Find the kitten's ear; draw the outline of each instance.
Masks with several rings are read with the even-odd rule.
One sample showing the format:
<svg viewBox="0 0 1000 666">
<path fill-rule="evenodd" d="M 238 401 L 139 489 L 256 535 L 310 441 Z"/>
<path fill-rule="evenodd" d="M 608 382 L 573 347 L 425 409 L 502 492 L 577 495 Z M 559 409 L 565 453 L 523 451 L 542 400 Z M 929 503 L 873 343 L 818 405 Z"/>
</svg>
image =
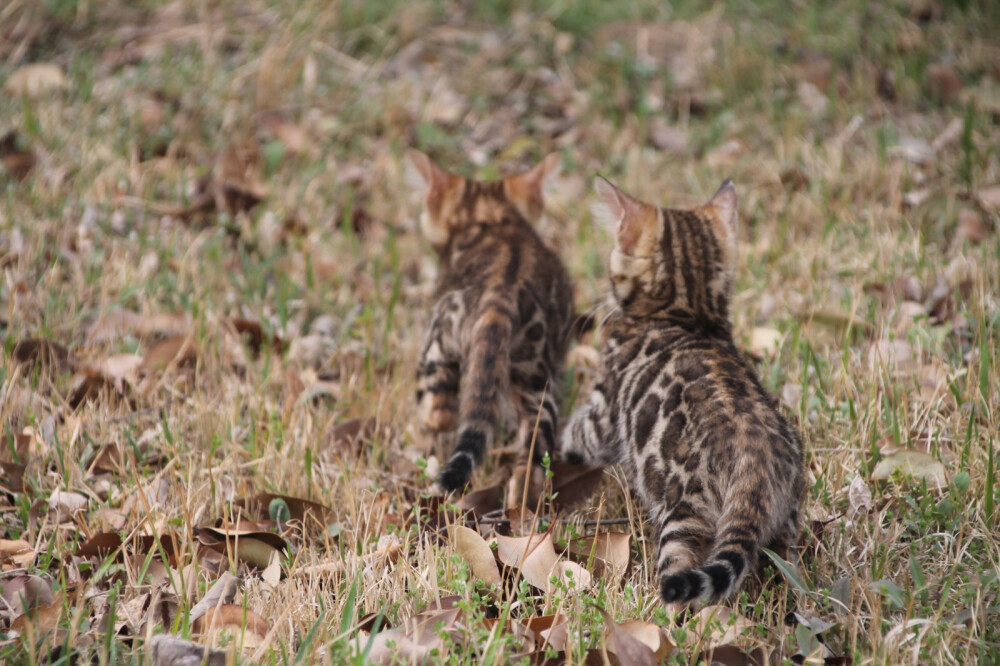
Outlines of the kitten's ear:
<svg viewBox="0 0 1000 666">
<path fill-rule="evenodd" d="M 525 172 L 506 178 L 504 182 L 507 197 L 519 208 L 529 221 L 535 221 L 540 217 L 544 209 L 544 200 L 543 189 L 546 181 L 558 173 L 561 167 L 561 156 L 557 151 L 548 155 L 539 163 Z"/>
<path fill-rule="evenodd" d="M 620 248 L 626 254 L 632 253 L 641 239 L 644 231 L 654 222 L 655 212 L 654 208 L 636 200 L 613 185 L 610 181 L 598 176 L 594 182 L 594 187 L 602 202 L 593 208 L 595 217 L 600 220 L 615 234 Z"/>
<path fill-rule="evenodd" d="M 737 207 L 737 196 L 735 188 L 731 180 L 726 179 L 703 209 L 708 213 L 715 234 L 722 246 L 726 257 L 725 264 L 731 268 L 736 264 L 738 251 L 738 239 L 737 226 L 738 222 Z"/>
<path fill-rule="evenodd" d="M 714 218 L 730 233 L 735 233 L 737 225 L 737 195 L 735 187 L 731 179 L 727 179 L 722 184 L 710 200 L 707 205 L 712 210 Z"/>
<path fill-rule="evenodd" d="M 416 186 L 425 185 L 428 191 L 428 197 L 444 188 L 449 179 L 449 173 L 437 166 L 428 155 L 418 150 L 410 148 L 406 152 L 412 171 L 408 169 L 408 179 L 415 182 Z"/>
</svg>

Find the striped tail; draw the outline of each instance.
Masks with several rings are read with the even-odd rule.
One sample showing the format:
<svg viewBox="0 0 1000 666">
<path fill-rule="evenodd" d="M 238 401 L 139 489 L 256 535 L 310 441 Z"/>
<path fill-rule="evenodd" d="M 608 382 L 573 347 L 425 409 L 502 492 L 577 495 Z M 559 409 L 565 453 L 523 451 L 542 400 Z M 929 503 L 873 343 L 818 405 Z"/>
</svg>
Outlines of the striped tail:
<svg viewBox="0 0 1000 666">
<path fill-rule="evenodd" d="M 769 512 L 767 500 L 761 501 L 762 496 L 767 495 L 756 484 L 746 483 L 735 486 L 728 495 L 715 538 L 708 556 L 703 565 L 666 573 L 661 576 L 661 592 L 664 602 L 674 604 L 684 604 L 699 600 L 717 602 L 728 597 L 738 590 L 747 574 L 756 564 L 762 540 L 761 527 Z"/>
<path fill-rule="evenodd" d="M 455 450 L 442 471 L 439 482 L 445 491 L 458 491 L 468 484 L 474 468 L 481 462 L 486 450 L 491 444 L 501 413 L 501 399 L 507 395 L 510 378 L 510 351 L 512 335 L 512 323 L 509 311 L 500 306 L 487 306 L 474 324 L 471 337 L 471 343 L 462 384 L 458 438 Z"/>
</svg>

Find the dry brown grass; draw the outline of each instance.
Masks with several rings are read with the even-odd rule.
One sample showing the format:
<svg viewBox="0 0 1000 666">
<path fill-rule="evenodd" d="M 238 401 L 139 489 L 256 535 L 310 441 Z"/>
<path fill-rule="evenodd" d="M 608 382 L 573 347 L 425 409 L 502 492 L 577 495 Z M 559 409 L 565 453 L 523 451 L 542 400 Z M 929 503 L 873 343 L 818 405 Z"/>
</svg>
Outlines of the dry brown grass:
<svg viewBox="0 0 1000 666">
<path fill-rule="evenodd" d="M 721 3 L 713 11 L 584 1 L 549 8 L 511 3 L 363 2 L 14 3 L 0 9 L 0 133 L 15 132 L 0 148 L 0 289 L 2 473 L 0 503 L 6 539 L 28 541 L 28 560 L 1 559 L 6 583 L 24 572 L 49 580 L 54 602 L 16 622 L 14 608 L 3 608 L 4 658 L 21 663 L 92 657 L 102 663 L 149 659 L 142 647 L 155 632 L 192 633 L 185 615 L 226 567 L 243 578 L 234 601 L 265 619 L 266 636 L 245 636 L 239 661 L 342 663 L 366 648 L 359 618 L 378 611 L 397 624 L 431 601 L 456 594 L 466 599 L 464 626 L 431 661 L 506 663 L 520 650 L 513 637 L 480 621 L 495 611 L 525 618 L 558 612 L 569 616 L 569 660 L 602 643 L 604 609 L 617 620 L 650 619 L 671 632 L 671 663 L 693 663 L 704 649 L 733 638 L 667 618 L 651 582 L 650 547 L 621 472 L 610 469 L 600 492 L 553 530 L 556 537 L 595 529 L 590 521 L 629 518 L 633 566 L 579 594 L 510 588 L 493 603 L 448 542 L 408 519 L 448 444 L 429 441 L 414 424 L 414 369 L 435 266 L 415 227 L 419 202 L 403 176 L 402 151 L 412 144 L 460 170 L 489 178 L 560 149 L 565 167 L 552 189 L 545 237 L 559 248 L 577 285 L 577 308 L 605 314 L 607 232 L 591 226 L 589 180 L 600 172 L 640 197 L 669 205 L 700 201 L 728 176 L 738 184 L 742 226 L 741 265 L 734 311 L 737 332 L 808 443 L 808 518 L 793 578 L 769 568 L 728 606 L 747 620 L 739 645 L 823 659 L 810 628 L 785 623 L 791 611 L 821 630 L 830 652 L 864 663 L 992 663 L 1000 660 L 995 450 L 1000 406 L 1000 241 L 1000 49 L 995 45 L 998 11 L 989 2 L 838 2 L 828 6 Z M 232 503 L 262 492 L 309 498 L 330 508 L 320 525 L 291 533 L 279 583 L 199 551 L 192 530 L 233 516 Z M 80 543 L 104 531 L 179 536 L 179 553 L 141 550 L 135 558 L 73 557 Z M 881 473 L 875 466 L 898 449 L 915 449 L 943 464 L 943 484 Z M 15 344 L 41 337 L 69 347 L 73 368 L 19 364 Z M 76 407 L 81 372 L 114 358 L 124 376 Z M 260 322 L 264 345 L 257 358 L 230 325 L 235 316 Z M 129 461 L 102 474 L 92 459 L 107 444 Z M 338 425 L 355 417 L 372 426 L 359 443 L 347 441 Z M 567 374 L 567 401 L 591 376 L 583 362 Z M 486 487 L 503 475 L 495 457 L 474 483 Z M 158 598 L 169 606 L 165 624 L 148 610 Z"/>
</svg>

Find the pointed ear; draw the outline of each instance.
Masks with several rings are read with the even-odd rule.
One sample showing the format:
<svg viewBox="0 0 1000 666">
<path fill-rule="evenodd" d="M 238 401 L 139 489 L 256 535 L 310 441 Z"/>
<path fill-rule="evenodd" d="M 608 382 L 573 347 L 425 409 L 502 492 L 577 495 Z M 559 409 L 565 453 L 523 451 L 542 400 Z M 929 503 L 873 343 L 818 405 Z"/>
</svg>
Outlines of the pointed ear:
<svg viewBox="0 0 1000 666">
<path fill-rule="evenodd" d="M 616 236 L 620 249 L 627 254 L 633 254 L 645 231 L 654 223 L 655 211 L 653 207 L 636 200 L 613 185 L 610 181 L 598 176 L 594 182 L 594 187 L 602 202 L 593 208 L 595 217 L 603 222 Z"/>
<path fill-rule="evenodd" d="M 418 150 L 410 148 L 406 152 L 409 162 L 415 171 L 418 178 L 427 188 L 429 197 L 433 192 L 441 190 L 448 181 L 449 173 L 437 166 L 428 155 Z"/>
<path fill-rule="evenodd" d="M 504 183 L 507 196 L 521 211 L 529 221 L 535 221 L 540 217 L 544 209 L 544 202 L 543 187 L 546 180 L 557 174 L 561 167 L 561 156 L 557 151 L 548 155 L 539 163 L 530 169 L 520 174 L 506 178 Z"/>
<path fill-rule="evenodd" d="M 727 179 L 722 184 L 706 205 L 713 210 L 713 215 L 718 222 L 722 224 L 730 234 L 736 232 L 737 222 L 737 194 L 734 186 L 731 180 Z"/>
</svg>

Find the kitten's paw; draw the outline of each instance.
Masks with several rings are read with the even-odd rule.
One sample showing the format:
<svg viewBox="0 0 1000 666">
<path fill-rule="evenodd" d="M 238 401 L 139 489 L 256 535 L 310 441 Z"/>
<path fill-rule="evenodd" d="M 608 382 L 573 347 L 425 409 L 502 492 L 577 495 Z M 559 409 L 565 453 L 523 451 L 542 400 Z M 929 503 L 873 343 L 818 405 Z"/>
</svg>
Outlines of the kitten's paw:
<svg viewBox="0 0 1000 666">
<path fill-rule="evenodd" d="M 453 456 L 446 465 L 439 478 L 439 484 L 445 492 L 452 492 L 464 489 L 468 484 L 472 474 L 473 468 L 472 458 L 468 454 L 460 453 Z"/>
<path fill-rule="evenodd" d="M 664 602 L 669 605 L 674 604 L 682 605 L 697 597 L 700 591 L 700 580 L 697 574 L 692 570 L 688 570 L 661 578 L 661 596 Z"/>
<path fill-rule="evenodd" d="M 586 457 L 580 452 L 576 450 L 562 451 L 562 457 L 565 462 L 571 465 L 582 466 L 587 465 L 588 462 Z"/>
</svg>

